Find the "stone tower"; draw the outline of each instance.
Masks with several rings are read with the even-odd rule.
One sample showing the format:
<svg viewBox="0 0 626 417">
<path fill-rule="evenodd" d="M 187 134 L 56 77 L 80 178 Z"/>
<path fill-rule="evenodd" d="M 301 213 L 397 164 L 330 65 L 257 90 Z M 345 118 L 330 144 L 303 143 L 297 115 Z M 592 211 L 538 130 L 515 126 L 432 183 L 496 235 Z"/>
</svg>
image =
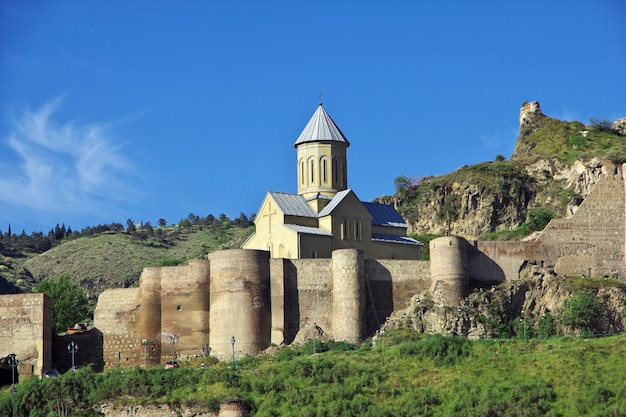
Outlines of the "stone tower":
<svg viewBox="0 0 626 417">
<path fill-rule="evenodd" d="M 320 102 L 319 106 L 293 146 L 297 149 L 298 193 L 306 199 L 315 211 L 319 212 L 328 201 L 340 191 L 347 189 L 347 161 L 346 152 L 349 142 L 325 110 Z"/>
</svg>

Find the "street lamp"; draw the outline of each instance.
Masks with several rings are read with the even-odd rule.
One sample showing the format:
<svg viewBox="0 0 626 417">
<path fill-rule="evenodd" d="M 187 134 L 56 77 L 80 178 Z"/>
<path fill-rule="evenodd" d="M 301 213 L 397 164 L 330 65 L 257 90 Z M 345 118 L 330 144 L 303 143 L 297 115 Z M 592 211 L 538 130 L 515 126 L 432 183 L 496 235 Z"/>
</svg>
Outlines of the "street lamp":
<svg viewBox="0 0 626 417">
<path fill-rule="evenodd" d="M 232 368 L 235 369 L 235 352 L 234 348 L 235 344 L 235 337 L 233 336 L 231 337 L 232 353 Z"/>
<path fill-rule="evenodd" d="M 176 333 L 172 333 L 169 337 L 169 340 L 172 345 L 172 362 L 176 361 L 175 360 L 176 353 L 175 352 L 175 346 L 177 342 L 178 344 L 179 339 L 178 335 Z"/>
<path fill-rule="evenodd" d="M 147 339 L 143 339 L 142 338 L 141 343 L 144 347 L 144 367 L 146 367 L 147 353 L 147 348 L 149 344 L 149 340 Z"/>
<path fill-rule="evenodd" d="M 74 341 L 71 341 L 68 345 L 67 347 L 69 352 L 71 353 L 72 363 L 72 369 L 74 369 L 75 365 L 75 355 L 79 348 L 78 344 Z"/>
<path fill-rule="evenodd" d="M 203 366 L 209 365 L 208 364 L 208 357 L 211 351 L 211 347 L 207 344 L 205 344 L 202 349 L 202 353 L 204 357 L 204 361 Z"/>
<path fill-rule="evenodd" d="M 15 369 L 18 365 L 19 364 L 19 360 L 17 360 L 16 354 L 13 353 L 9 355 L 9 361 L 8 363 L 11 368 L 12 372 L 12 384 L 10 392 L 11 392 L 13 417 L 17 416 L 16 415 L 16 410 L 15 395 L 16 397 L 17 390 L 15 386 Z"/>
<path fill-rule="evenodd" d="M 526 339 L 526 322 L 525 317 L 524 310 L 521 310 L 522 317 L 521 321 L 523 322 L 523 336 L 524 342 Z"/>
</svg>

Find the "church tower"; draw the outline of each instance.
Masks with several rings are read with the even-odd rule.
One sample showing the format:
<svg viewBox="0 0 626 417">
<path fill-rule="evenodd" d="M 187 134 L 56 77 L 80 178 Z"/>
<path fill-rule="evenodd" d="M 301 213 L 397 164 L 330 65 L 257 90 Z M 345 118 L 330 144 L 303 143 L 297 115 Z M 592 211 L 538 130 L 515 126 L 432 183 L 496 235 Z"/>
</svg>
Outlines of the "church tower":
<svg viewBox="0 0 626 417">
<path fill-rule="evenodd" d="M 294 145 L 297 150 L 298 194 L 305 198 L 313 210 L 319 213 L 324 206 L 339 192 L 347 189 L 347 160 L 346 155 L 349 142 L 325 110 L 321 102 Z"/>
</svg>

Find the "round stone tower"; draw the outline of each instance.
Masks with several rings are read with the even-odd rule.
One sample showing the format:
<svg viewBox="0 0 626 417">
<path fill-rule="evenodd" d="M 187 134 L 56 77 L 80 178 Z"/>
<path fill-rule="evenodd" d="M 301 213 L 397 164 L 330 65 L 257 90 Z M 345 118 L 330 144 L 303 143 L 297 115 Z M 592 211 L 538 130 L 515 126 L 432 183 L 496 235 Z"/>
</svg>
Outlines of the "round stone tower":
<svg viewBox="0 0 626 417">
<path fill-rule="evenodd" d="M 144 268 L 140 277 L 141 305 L 138 314 L 138 328 L 140 340 L 143 346 L 146 365 L 159 365 L 161 357 L 161 285 L 161 268 L 155 267 Z"/>
<path fill-rule="evenodd" d="M 354 343 L 362 342 L 365 325 L 365 269 L 363 252 L 355 249 L 340 249 L 332 252 L 333 273 L 332 322 L 334 339 Z"/>
<path fill-rule="evenodd" d="M 234 352 L 235 358 L 240 358 L 247 354 L 256 354 L 269 346 L 271 339 L 271 318 L 269 276 L 269 251 L 233 249 L 209 253 L 210 269 L 210 345 L 212 349 L 211 354 L 222 360 L 229 360 Z"/>
<path fill-rule="evenodd" d="M 461 238 L 453 236 L 448 236 L 430 240 L 431 276 L 431 290 L 435 299 L 449 305 L 458 305 L 465 297 L 469 290 L 469 268 L 467 254 L 467 241 Z"/>
</svg>

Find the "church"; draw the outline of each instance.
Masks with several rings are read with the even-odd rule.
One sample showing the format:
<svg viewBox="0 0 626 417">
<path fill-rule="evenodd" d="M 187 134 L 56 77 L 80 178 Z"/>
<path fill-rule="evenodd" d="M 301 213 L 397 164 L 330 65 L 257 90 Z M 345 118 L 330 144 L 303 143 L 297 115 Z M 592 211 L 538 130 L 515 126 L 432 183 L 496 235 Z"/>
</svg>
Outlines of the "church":
<svg viewBox="0 0 626 417">
<path fill-rule="evenodd" d="M 262 203 L 255 220 L 256 231 L 243 243 L 242 249 L 268 250 L 272 258 L 300 259 L 305 258 L 330 258 L 333 251 L 339 249 L 357 249 L 362 251 L 366 259 L 403 259 L 420 260 L 422 243 L 405 235 L 408 225 L 393 206 L 361 201 L 352 189 L 348 188 L 347 153 L 349 142 L 320 102 L 319 106 L 294 144 L 297 152 L 297 194 L 269 191 Z"/>
</svg>

